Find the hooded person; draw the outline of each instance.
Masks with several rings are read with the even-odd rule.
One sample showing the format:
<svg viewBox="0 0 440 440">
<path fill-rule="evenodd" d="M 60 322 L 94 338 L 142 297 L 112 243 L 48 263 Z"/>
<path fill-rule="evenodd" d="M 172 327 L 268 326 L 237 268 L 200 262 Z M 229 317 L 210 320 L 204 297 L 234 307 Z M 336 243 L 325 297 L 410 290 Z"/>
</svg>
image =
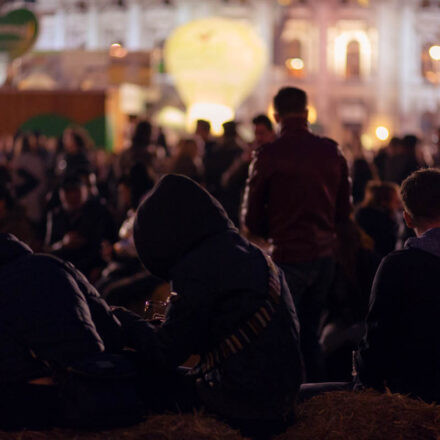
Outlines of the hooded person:
<svg viewBox="0 0 440 440">
<path fill-rule="evenodd" d="M 292 417 L 296 397 L 302 378 L 302 362 L 298 340 L 299 327 L 294 306 L 283 275 L 263 252 L 241 236 L 218 201 L 191 179 L 178 175 L 167 175 L 161 179 L 140 205 L 134 225 L 134 239 L 139 257 L 148 270 L 171 283 L 172 292 L 164 323 L 153 331 L 147 322 L 122 309 L 114 311 L 122 324 L 128 346 L 149 353 L 149 360 L 158 366 L 157 371 L 173 371 L 192 355 L 199 355 L 201 360 L 198 366 L 191 371 L 190 379 L 195 385 L 197 398 L 208 409 L 231 421 L 236 420 L 243 429 L 245 421 L 256 429 L 265 430 L 260 426 L 284 426 Z"/>
</svg>

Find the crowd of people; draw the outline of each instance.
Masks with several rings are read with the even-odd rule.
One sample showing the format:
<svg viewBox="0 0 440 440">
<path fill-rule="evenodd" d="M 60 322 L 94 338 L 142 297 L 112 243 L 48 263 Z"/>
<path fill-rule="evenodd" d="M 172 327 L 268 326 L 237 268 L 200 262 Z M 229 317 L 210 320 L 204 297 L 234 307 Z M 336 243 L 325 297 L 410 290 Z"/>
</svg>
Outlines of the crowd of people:
<svg viewBox="0 0 440 440">
<path fill-rule="evenodd" d="M 49 139 L 36 132 L 0 138 L 0 381 L 5 391 L 0 398 L 0 428 L 41 427 L 63 424 L 55 370 L 102 353 L 129 355 L 136 368 L 140 399 L 146 411 L 185 410 L 203 406 L 251 436 L 265 438 L 293 423 L 296 399 L 327 390 L 370 387 L 404 393 L 440 402 L 439 357 L 436 316 L 440 305 L 435 277 L 440 258 L 440 171 L 427 166 L 439 163 L 435 154 L 429 163 L 419 160 L 417 136 L 396 137 L 370 161 L 360 155 L 348 162 L 335 141 L 314 135 L 308 128 L 307 95 L 300 89 L 286 86 L 273 99 L 278 132 L 266 114 L 253 117 L 255 140 L 248 144 L 240 138 L 235 121 L 225 123 L 222 138 L 212 137 L 208 120 L 198 120 L 195 133 L 170 147 L 161 131 L 156 132 L 147 120 L 138 120 L 132 131 L 130 145 L 119 154 L 93 149 L 87 133 L 76 127 L 66 129 L 61 139 Z"/>
</svg>

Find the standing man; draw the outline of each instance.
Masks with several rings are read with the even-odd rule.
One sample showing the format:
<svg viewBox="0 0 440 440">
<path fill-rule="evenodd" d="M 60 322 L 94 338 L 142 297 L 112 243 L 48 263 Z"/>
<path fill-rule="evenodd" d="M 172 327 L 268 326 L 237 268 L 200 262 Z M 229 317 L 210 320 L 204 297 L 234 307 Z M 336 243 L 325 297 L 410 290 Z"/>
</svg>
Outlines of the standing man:
<svg viewBox="0 0 440 440">
<path fill-rule="evenodd" d="M 351 212 L 350 189 L 347 163 L 333 140 L 316 136 L 307 129 L 307 94 L 299 88 L 287 87 L 281 89 L 274 98 L 275 118 L 281 126 L 281 136 L 275 141 L 256 150 L 249 172 L 242 209 L 242 222 L 252 234 L 273 241 L 273 258 L 283 269 L 298 312 L 301 326 L 301 341 L 308 382 L 325 380 L 324 360 L 318 340 L 319 324 L 333 277 L 337 226 L 347 221 Z"/>
</svg>

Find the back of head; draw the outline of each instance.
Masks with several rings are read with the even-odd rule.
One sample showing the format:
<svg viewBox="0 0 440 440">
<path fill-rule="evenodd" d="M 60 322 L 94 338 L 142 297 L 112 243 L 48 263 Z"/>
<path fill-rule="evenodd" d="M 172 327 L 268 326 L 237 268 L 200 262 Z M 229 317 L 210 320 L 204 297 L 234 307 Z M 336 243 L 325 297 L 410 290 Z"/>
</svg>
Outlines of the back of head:
<svg viewBox="0 0 440 440">
<path fill-rule="evenodd" d="M 365 192 L 365 196 L 364 200 L 362 204 L 364 206 L 371 207 L 384 210 L 391 210 L 391 204 L 394 197 L 398 195 L 398 187 L 395 183 L 389 182 L 374 181 L 370 181 L 367 185 Z"/>
<path fill-rule="evenodd" d="M 440 169 L 425 169 L 414 172 L 402 183 L 401 190 L 402 201 L 406 212 L 410 215 L 416 225 L 424 224 L 428 225 L 433 223 L 440 222 Z"/>
<path fill-rule="evenodd" d="M 202 119 L 198 119 L 196 123 L 196 132 L 202 131 L 203 132 L 209 134 L 211 129 L 211 125 L 209 121 Z"/>
<path fill-rule="evenodd" d="M 407 134 L 409 135 L 404 136 L 401 142 L 406 152 L 414 154 L 418 143 L 419 143 L 419 140 L 416 135 L 411 134 Z"/>
<path fill-rule="evenodd" d="M 137 147 L 146 147 L 150 144 L 152 129 L 151 124 L 147 121 L 142 121 L 137 124 L 132 139 L 132 146 Z"/>
<path fill-rule="evenodd" d="M 147 269 L 156 275 L 164 279 L 169 279 L 169 272 L 186 254 L 206 239 L 227 230 L 236 230 L 220 203 L 205 190 L 189 178 L 179 175 L 170 174 L 163 177 L 141 203 L 137 212 L 134 228 L 134 240 L 139 257 Z"/>
<path fill-rule="evenodd" d="M 307 96 L 305 92 L 301 89 L 293 87 L 287 87 L 280 89 L 274 99 L 274 107 L 277 114 L 281 117 L 285 117 L 289 115 L 300 115 L 306 112 L 307 108 Z"/>
<path fill-rule="evenodd" d="M 237 125 L 235 121 L 228 121 L 222 124 L 222 125 L 224 132 L 224 137 L 227 138 L 235 138 L 237 135 Z"/>
<path fill-rule="evenodd" d="M 272 122 L 268 116 L 264 114 L 259 114 L 253 118 L 252 123 L 255 125 L 264 125 L 269 131 L 273 131 L 273 127 Z"/>
</svg>

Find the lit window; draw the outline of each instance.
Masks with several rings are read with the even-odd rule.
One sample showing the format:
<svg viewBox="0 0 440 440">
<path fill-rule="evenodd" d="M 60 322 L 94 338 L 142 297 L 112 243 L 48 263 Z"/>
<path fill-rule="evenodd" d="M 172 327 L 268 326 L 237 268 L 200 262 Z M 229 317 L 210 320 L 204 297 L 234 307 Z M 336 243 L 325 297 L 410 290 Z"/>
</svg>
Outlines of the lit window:
<svg viewBox="0 0 440 440">
<path fill-rule="evenodd" d="M 346 70 L 345 75 L 347 79 L 356 79 L 360 78 L 360 45 L 358 41 L 353 40 L 348 43 L 347 47 L 346 60 Z"/>
</svg>

